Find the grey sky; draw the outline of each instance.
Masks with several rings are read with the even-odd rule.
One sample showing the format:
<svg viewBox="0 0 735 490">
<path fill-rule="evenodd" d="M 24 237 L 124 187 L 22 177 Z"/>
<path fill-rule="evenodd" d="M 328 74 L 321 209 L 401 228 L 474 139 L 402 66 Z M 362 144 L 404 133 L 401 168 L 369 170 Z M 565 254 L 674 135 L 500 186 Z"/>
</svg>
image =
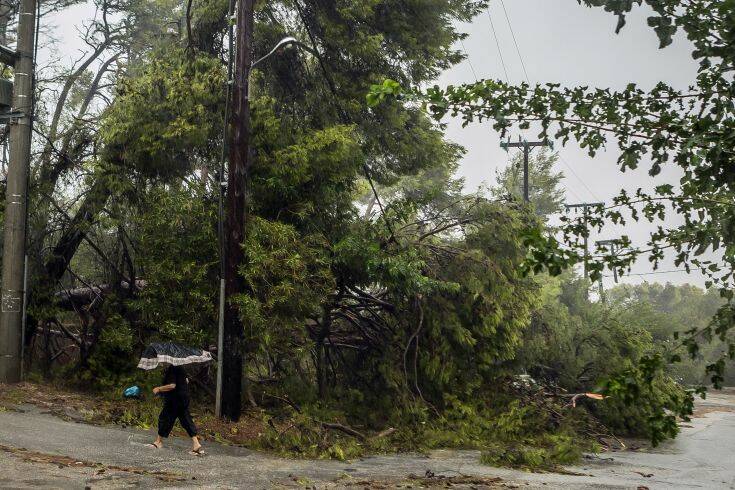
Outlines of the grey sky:
<svg viewBox="0 0 735 490">
<path fill-rule="evenodd" d="M 616 18 L 600 9 L 581 7 L 576 0 L 503 0 L 531 82 L 558 82 L 563 84 L 621 88 L 631 82 L 648 89 L 661 80 L 682 89 L 690 85 L 696 73 L 696 66 L 690 57 L 691 45 L 680 35 L 673 45 L 659 51 L 657 37 L 646 24 L 647 10 L 639 9 L 629 16 L 628 23 L 619 36 L 614 34 Z M 637 172 L 622 173 L 617 169 L 615 148 L 592 159 L 572 143 L 559 151 L 562 157 L 558 169 L 564 172 L 568 202 L 609 200 L 623 187 L 632 191 L 639 187 L 649 188 L 665 180 L 675 184 L 678 180 L 676 169 L 666 169 L 654 184 L 644 164 Z M 509 157 L 499 146 L 499 136 L 486 124 L 476 124 L 463 128 L 456 122 L 451 122 L 447 132 L 449 138 L 463 145 L 468 150 L 459 171 L 470 191 L 494 180 L 495 170 L 505 165 Z M 474 81 L 473 69 L 478 78 L 505 78 L 488 16 L 485 11 L 471 23 L 460 27 L 470 35 L 463 43 L 470 58 L 442 75 L 437 83 L 441 85 L 465 83 Z M 72 59 L 77 57 L 82 46 L 75 31 L 93 12 L 89 6 L 79 5 L 64 12 L 52 20 L 58 27 L 53 34 L 61 40 L 54 52 L 40 52 L 40 59 L 59 57 Z M 490 11 L 499 41 L 500 48 L 511 82 L 521 82 L 524 74 L 501 2 L 493 0 Z M 611 227 L 592 239 L 611 238 L 626 232 L 636 243 L 645 243 L 650 224 L 631 224 L 623 230 Z M 670 273 L 624 278 L 625 282 L 657 281 L 704 283 L 699 274 Z M 647 273 L 652 270 L 650 264 L 642 263 L 634 267 L 633 273 Z M 677 269 L 671 262 L 661 265 L 660 270 Z M 533 139 L 537 136 L 532 130 L 522 136 Z"/>
</svg>

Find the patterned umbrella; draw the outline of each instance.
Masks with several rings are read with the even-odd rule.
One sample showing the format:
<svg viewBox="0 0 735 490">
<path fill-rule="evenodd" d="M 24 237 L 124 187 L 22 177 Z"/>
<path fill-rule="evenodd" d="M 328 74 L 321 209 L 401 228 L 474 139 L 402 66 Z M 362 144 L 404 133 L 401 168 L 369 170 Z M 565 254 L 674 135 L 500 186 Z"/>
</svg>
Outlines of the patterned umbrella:
<svg viewBox="0 0 735 490">
<path fill-rule="evenodd" d="M 152 370 L 159 366 L 159 364 L 168 364 L 176 366 L 198 363 L 203 363 L 212 361 L 212 356 L 209 352 L 202 349 L 189 347 L 174 343 L 168 342 L 162 343 L 153 343 L 148 346 L 143 353 L 137 368 L 148 370 Z"/>
</svg>

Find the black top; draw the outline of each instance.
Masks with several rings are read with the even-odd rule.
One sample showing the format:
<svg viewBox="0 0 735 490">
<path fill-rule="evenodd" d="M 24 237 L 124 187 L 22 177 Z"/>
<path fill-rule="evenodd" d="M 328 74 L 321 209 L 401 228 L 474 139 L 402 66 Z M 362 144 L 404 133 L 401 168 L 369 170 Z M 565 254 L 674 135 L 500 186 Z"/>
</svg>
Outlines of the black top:
<svg viewBox="0 0 735 490">
<path fill-rule="evenodd" d="M 175 400 L 188 399 L 189 395 L 187 374 L 182 367 L 172 365 L 167 368 L 164 376 L 163 385 L 174 384 L 176 385 L 175 389 L 167 392 L 163 393 L 165 398 L 170 400 L 177 399 Z"/>
</svg>

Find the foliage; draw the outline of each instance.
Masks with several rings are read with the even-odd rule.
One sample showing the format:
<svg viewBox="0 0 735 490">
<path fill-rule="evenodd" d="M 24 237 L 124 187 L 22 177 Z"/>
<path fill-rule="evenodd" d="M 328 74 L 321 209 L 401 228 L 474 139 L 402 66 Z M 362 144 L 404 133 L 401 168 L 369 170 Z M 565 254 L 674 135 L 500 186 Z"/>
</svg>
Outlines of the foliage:
<svg viewBox="0 0 735 490">
<path fill-rule="evenodd" d="M 308 337 L 303 328 L 304 324 L 321 313 L 320 301 L 334 289 L 334 279 L 330 270 L 326 244 L 320 236 L 301 236 L 292 225 L 255 218 L 250 223 L 250 232 L 244 245 L 248 251 L 247 262 L 241 266 L 241 273 L 249 287 L 250 294 L 234 299 L 239 303 L 241 315 L 247 319 L 248 330 L 245 335 L 255 347 L 250 352 L 256 356 L 261 356 L 269 371 L 302 362 Z M 262 366 L 252 364 L 259 371 Z"/>
<path fill-rule="evenodd" d="M 662 368 L 661 356 L 665 351 L 665 344 L 653 336 L 660 324 L 666 321 L 666 313 L 655 311 L 648 315 L 641 315 L 639 310 L 647 305 L 646 301 L 638 300 L 591 303 L 587 298 L 588 282 L 566 273 L 560 277 L 542 277 L 544 281 L 542 297 L 545 302 L 534 312 L 530 327 L 525 331 L 523 344 L 516 360 L 536 379 L 574 393 L 601 391 L 610 396 L 606 400 L 588 405 L 588 410 L 611 430 L 619 434 L 646 436 L 656 444 L 665 438 L 675 436 L 678 432 L 675 416 L 664 414 L 664 410 L 686 417 L 691 414 L 691 399 Z M 614 289 L 608 295 L 617 295 L 622 293 Z M 646 287 L 638 286 L 639 290 L 645 291 Z"/>
<path fill-rule="evenodd" d="M 148 337 L 152 334 L 160 338 L 195 345 L 206 345 L 215 338 L 218 272 L 217 239 L 215 226 L 216 204 L 207 198 L 201 187 L 182 186 L 177 189 L 153 189 L 146 195 L 141 197 L 141 212 L 134 215 L 129 226 L 137 240 L 135 248 L 141 252 L 135 257 L 140 276 L 145 277 L 145 285 L 130 302 L 130 307 L 136 314 L 136 321 L 144 327 Z"/>
<path fill-rule="evenodd" d="M 138 76 L 124 79 L 118 87 L 114 104 L 107 110 L 101 130 L 101 135 L 108 160 L 145 178 L 168 178 L 182 176 L 191 171 L 196 161 L 200 159 L 214 158 L 217 154 L 216 133 L 221 127 L 222 90 L 212 90 L 213 87 L 223 87 L 226 82 L 226 75 L 219 61 L 211 56 L 200 55 L 192 60 L 181 49 L 166 49 L 162 52 L 154 54 Z"/>
<path fill-rule="evenodd" d="M 685 346 L 676 341 L 675 336 L 684 335 L 688 330 L 705 328 L 725 301 L 714 288 L 704 291 L 694 286 L 685 285 L 681 286 L 644 283 L 636 286 L 622 285 L 610 290 L 607 294 L 608 301 L 621 312 L 621 322 L 636 322 L 643 325 L 651 333 L 654 343 L 659 346 L 661 354 L 670 357 L 680 355 L 681 361 L 666 365 L 666 372 L 681 382 L 691 385 L 707 384 L 706 366 L 717 361 L 722 355 L 723 345 L 713 342 L 704 343 L 695 358 L 688 356 Z M 733 372 L 727 371 L 725 377 L 725 384 L 733 383 Z"/>
<path fill-rule="evenodd" d="M 623 431 L 627 433 L 641 433 L 650 439 L 654 447 L 665 439 L 675 437 L 679 431 L 678 420 L 688 421 L 693 412 L 694 391 L 684 391 L 663 374 L 663 359 L 658 353 L 642 357 L 637 364 L 604 379 L 599 387 L 599 391 L 606 393 L 610 398 L 603 403 L 599 410 L 602 419 L 610 425 L 611 429 Z"/>
</svg>

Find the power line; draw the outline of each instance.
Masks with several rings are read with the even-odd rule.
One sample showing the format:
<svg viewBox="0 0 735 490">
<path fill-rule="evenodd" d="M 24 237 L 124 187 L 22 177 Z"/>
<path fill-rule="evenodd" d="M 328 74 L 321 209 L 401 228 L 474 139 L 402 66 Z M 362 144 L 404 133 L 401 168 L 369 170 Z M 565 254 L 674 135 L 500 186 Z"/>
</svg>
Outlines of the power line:
<svg viewBox="0 0 735 490">
<path fill-rule="evenodd" d="M 520 50 L 506 7 L 503 0 L 501 0 L 501 5 L 503 9 L 506 20 L 509 27 L 516 50 L 518 56 L 527 82 L 530 84 L 530 81 L 523 57 Z M 577 174 L 569 164 L 568 165 L 560 153 L 559 156 L 563 163 L 582 184 L 595 200 L 601 201 L 601 199 L 595 194 Z M 570 193 L 579 201 L 583 200 L 575 193 L 571 187 L 565 186 Z M 487 13 L 493 29 L 493 35 L 495 32 L 490 13 L 488 8 Z M 500 48 L 498 43 L 498 49 L 500 54 Z M 497 35 L 495 38 L 497 44 Z M 506 79 L 508 78 L 506 70 Z M 506 66 L 503 64 L 504 70 Z M 501 62 L 502 60 L 502 53 L 501 55 Z"/>
<path fill-rule="evenodd" d="M 599 201 L 602 201 L 589 187 L 574 170 L 571 165 L 567 163 L 565 159 L 561 153 L 557 153 L 561 162 L 569 169 L 574 176 L 585 188 L 590 194 L 593 198 Z"/>
<path fill-rule="evenodd" d="M 503 0 L 501 0 L 501 4 L 508 24 L 517 53 L 522 66 L 523 71 L 527 82 L 528 82 L 530 86 L 530 80 L 520 51 L 519 46 L 516 39 L 506 7 Z"/>
<path fill-rule="evenodd" d="M 489 19 L 491 28 L 496 44 L 501 63 L 505 76 L 506 82 L 509 82 L 508 72 L 505 64 L 497 35 L 489 8 L 486 11 L 486 12 Z"/>
<path fill-rule="evenodd" d="M 478 78 L 470 58 L 463 41 L 462 39 L 459 39 L 461 46 L 473 75 L 476 82 L 478 81 Z"/>
<path fill-rule="evenodd" d="M 564 189 L 572 194 L 572 197 L 574 197 L 576 201 L 580 201 L 584 200 L 580 198 L 580 197 L 570 186 L 564 185 Z"/>
</svg>

